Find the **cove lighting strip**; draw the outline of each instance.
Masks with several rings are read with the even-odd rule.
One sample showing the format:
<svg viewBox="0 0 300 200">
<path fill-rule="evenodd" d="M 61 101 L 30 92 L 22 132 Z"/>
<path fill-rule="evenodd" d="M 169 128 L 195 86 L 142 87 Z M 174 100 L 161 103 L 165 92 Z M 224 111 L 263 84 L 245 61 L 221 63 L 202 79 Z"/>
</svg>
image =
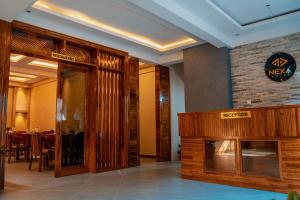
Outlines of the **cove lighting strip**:
<svg viewBox="0 0 300 200">
<path fill-rule="evenodd" d="M 37 78 L 37 76 L 36 75 L 26 74 L 14 72 L 10 72 L 9 75 L 12 76 L 21 77 L 33 79 Z"/>
<path fill-rule="evenodd" d="M 32 7 L 39 10 L 61 17 L 65 18 L 69 20 L 74 21 L 85 26 L 88 26 L 95 29 L 111 34 L 115 35 L 124 39 L 126 39 L 157 50 L 162 52 L 183 46 L 192 44 L 197 42 L 195 39 L 189 38 L 179 41 L 165 45 L 158 44 L 150 39 L 140 35 L 123 30 L 101 22 L 100 21 L 89 16 L 83 13 L 70 9 L 55 5 L 48 2 L 42 1 L 37 1 Z"/>
<path fill-rule="evenodd" d="M 24 58 L 25 58 L 25 56 L 17 54 L 11 54 L 10 59 L 11 62 L 18 62 Z"/>
<path fill-rule="evenodd" d="M 19 77 L 9 76 L 9 80 L 12 81 L 21 82 L 25 82 L 31 80 L 29 78 Z"/>
<path fill-rule="evenodd" d="M 33 60 L 35 61 L 31 61 L 31 62 L 27 64 L 29 65 L 43 67 L 45 68 L 56 69 L 58 68 L 58 65 L 57 64 L 44 61 Z"/>
</svg>

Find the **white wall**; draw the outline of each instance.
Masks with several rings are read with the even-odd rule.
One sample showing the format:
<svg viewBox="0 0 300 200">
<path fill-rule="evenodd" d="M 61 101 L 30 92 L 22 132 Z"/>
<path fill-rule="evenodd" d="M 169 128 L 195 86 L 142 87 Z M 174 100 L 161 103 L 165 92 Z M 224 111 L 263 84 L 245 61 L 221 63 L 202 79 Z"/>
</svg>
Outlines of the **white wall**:
<svg viewBox="0 0 300 200">
<path fill-rule="evenodd" d="M 150 68 L 141 69 L 139 72 L 139 104 L 140 111 L 139 109 L 140 119 L 140 155 L 149 155 L 156 156 L 156 124 L 155 101 L 155 67 L 148 67 Z"/>
<path fill-rule="evenodd" d="M 180 144 L 180 140 L 178 126 L 178 119 L 177 114 L 183 112 L 185 112 L 185 104 L 184 83 L 183 78 L 184 76 L 183 63 L 172 65 L 171 64 L 170 71 L 170 81 L 171 103 L 171 137 L 172 147 L 171 152 L 172 160 L 178 160 L 178 145 Z"/>
</svg>

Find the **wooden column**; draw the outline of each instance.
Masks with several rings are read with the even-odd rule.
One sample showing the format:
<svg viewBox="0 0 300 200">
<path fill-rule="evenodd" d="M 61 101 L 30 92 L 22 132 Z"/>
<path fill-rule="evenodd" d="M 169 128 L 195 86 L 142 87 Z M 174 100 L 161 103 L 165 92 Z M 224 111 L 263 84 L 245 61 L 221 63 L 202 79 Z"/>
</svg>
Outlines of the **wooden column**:
<svg viewBox="0 0 300 200">
<path fill-rule="evenodd" d="M 8 22 L 0 20 L 0 113 L 1 117 L 0 124 L 0 141 L 1 145 L 5 145 L 6 123 L 7 108 L 8 88 L 9 80 L 10 60 L 11 38 L 11 24 Z M 1 156 L 0 165 L 0 189 L 3 190 L 4 188 L 4 175 L 5 163 L 4 156 Z"/>
<path fill-rule="evenodd" d="M 130 92 L 129 99 L 129 138 L 128 159 L 128 166 L 131 167 L 140 165 L 139 148 L 139 60 L 136 58 L 130 57 L 132 58 L 129 58 L 129 94 Z"/>
<path fill-rule="evenodd" d="M 157 161 L 171 161 L 171 132 L 170 109 L 170 87 L 169 68 L 157 65 L 155 68 L 155 81 L 156 115 L 156 147 Z"/>
</svg>

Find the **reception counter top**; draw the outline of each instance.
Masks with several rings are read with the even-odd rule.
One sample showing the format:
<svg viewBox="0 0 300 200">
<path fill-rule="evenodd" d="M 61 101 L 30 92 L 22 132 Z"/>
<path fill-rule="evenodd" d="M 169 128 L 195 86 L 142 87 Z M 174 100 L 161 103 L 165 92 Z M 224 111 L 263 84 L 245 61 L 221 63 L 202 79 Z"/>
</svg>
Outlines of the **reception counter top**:
<svg viewBox="0 0 300 200">
<path fill-rule="evenodd" d="M 181 150 L 182 168 L 181 173 L 183 178 L 234 185 L 238 186 L 283 192 L 296 191 L 300 192 L 300 105 L 288 105 L 281 106 L 254 108 L 230 109 L 207 112 L 183 113 L 178 114 L 179 124 L 179 130 L 181 138 Z"/>
</svg>

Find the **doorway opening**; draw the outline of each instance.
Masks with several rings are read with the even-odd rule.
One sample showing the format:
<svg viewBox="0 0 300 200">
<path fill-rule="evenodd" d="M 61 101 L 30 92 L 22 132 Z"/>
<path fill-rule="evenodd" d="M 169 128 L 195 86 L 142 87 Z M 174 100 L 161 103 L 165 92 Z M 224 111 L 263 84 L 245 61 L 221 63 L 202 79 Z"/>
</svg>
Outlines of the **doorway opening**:
<svg viewBox="0 0 300 200">
<path fill-rule="evenodd" d="M 7 151 L 6 162 L 6 175 L 12 175 L 16 174 L 23 175 L 31 175 L 41 171 L 40 175 L 47 174 L 53 174 L 54 167 L 55 149 L 56 112 L 57 68 L 58 63 L 53 61 L 45 60 L 19 54 L 11 53 L 10 58 L 9 86 L 8 91 L 7 119 L 6 124 L 6 147 Z"/>
<path fill-rule="evenodd" d="M 153 65 L 140 64 L 139 71 L 139 103 L 140 111 L 139 109 L 140 119 L 140 163 L 143 164 L 149 163 L 157 161 L 156 146 L 156 113 L 155 108 L 156 110 L 155 93 L 155 66 Z"/>
<path fill-rule="evenodd" d="M 142 164 L 154 162 L 169 161 L 171 160 L 171 114 L 170 91 L 170 87 L 169 68 L 163 66 L 141 63 L 140 61 L 139 68 L 139 109 L 140 121 L 139 125 L 140 129 L 140 138 L 139 142 L 140 150 L 140 160 Z"/>
</svg>

